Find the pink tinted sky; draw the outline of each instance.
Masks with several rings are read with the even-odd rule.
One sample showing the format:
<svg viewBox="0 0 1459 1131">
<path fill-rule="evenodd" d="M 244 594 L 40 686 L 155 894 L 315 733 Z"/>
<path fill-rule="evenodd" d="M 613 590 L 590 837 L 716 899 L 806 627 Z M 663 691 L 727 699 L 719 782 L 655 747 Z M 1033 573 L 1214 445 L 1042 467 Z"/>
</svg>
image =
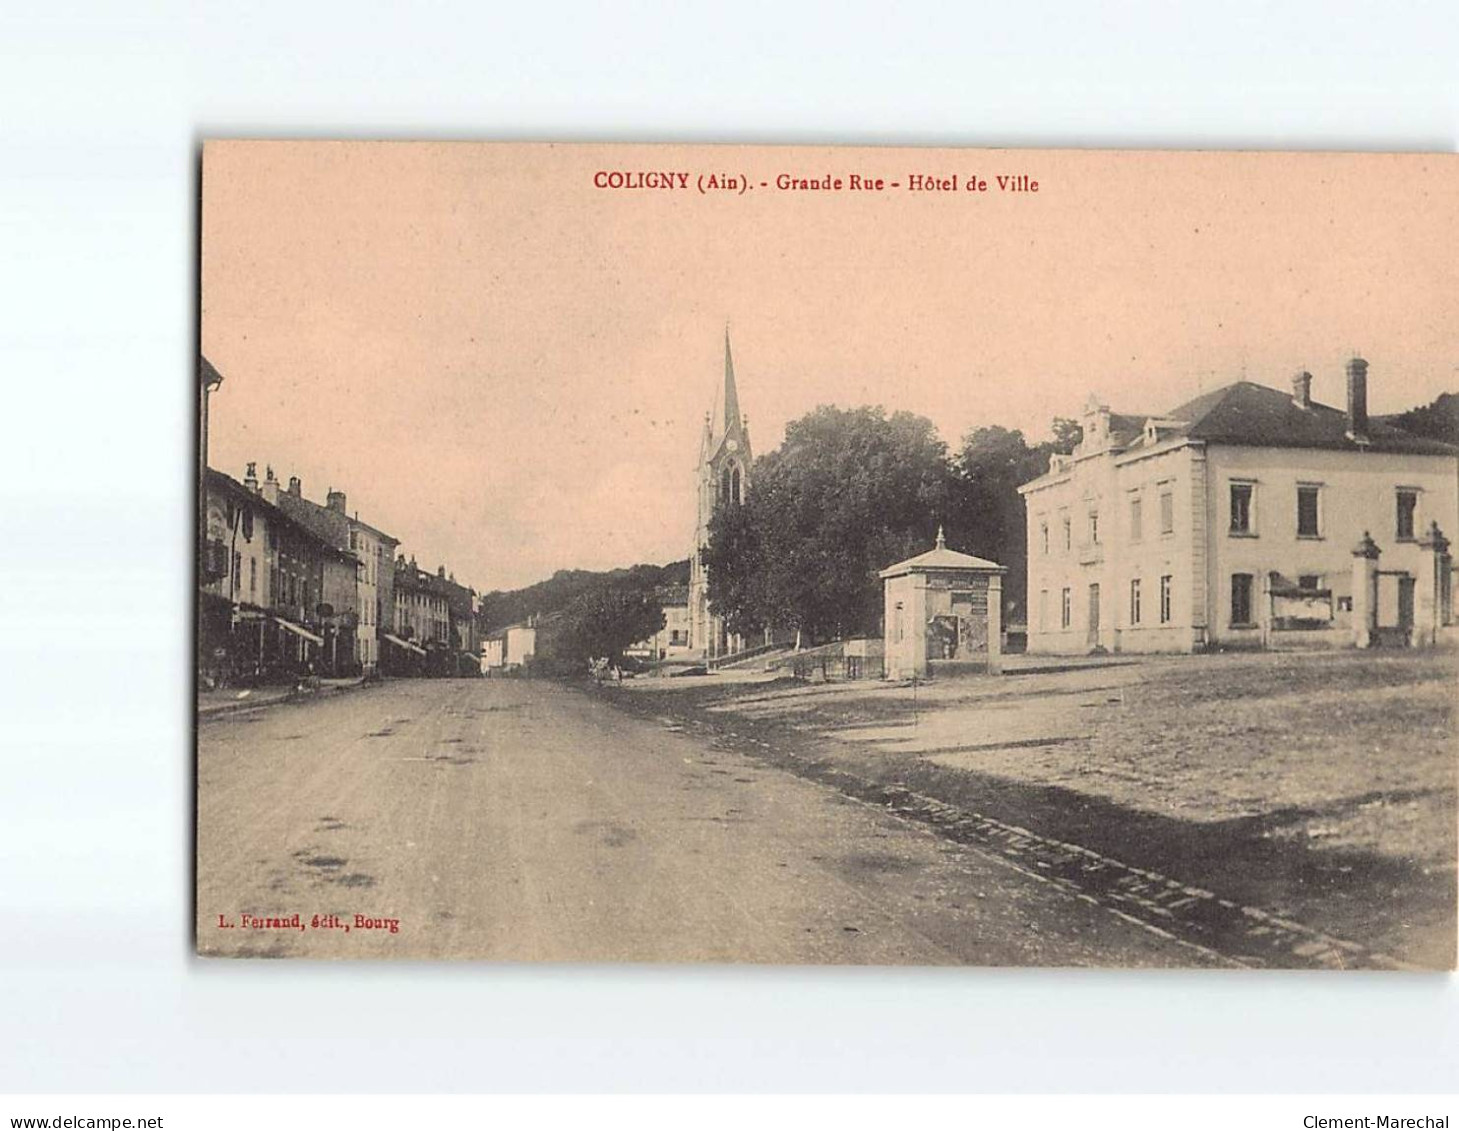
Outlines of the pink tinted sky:
<svg viewBox="0 0 1459 1131">
<path fill-rule="evenodd" d="M 1118 410 L 1154 413 L 1241 377 L 1282 387 L 1299 367 L 1313 372 L 1316 399 L 1342 404 L 1342 364 L 1355 350 L 1369 359 L 1372 411 L 1397 411 L 1459 387 L 1459 161 L 1456 157 L 282 142 L 222 142 L 205 147 L 203 186 L 203 350 L 226 378 L 212 403 L 211 464 L 240 477 L 248 459 L 301 478 L 310 498 L 341 488 L 361 518 L 401 539 L 404 551 L 483 590 L 520 586 L 563 568 L 598 568 L 687 557 L 694 523 L 693 474 L 700 428 L 721 383 L 723 326 L 730 321 L 741 400 L 758 453 L 778 445 L 786 422 L 822 403 L 878 404 L 928 415 L 951 445 L 974 426 L 999 423 L 1042 438 L 1053 415 L 1075 415 L 1093 391 Z M 746 174 L 756 187 L 743 195 L 594 189 L 597 170 Z M 884 192 L 798 193 L 773 189 L 778 174 L 882 176 L 905 186 Z M 910 193 L 904 184 L 913 173 L 985 177 L 989 193 Z M 1038 194 L 998 193 L 994 174 L 1026 174 L 1040 181 Z"/>
</svg>

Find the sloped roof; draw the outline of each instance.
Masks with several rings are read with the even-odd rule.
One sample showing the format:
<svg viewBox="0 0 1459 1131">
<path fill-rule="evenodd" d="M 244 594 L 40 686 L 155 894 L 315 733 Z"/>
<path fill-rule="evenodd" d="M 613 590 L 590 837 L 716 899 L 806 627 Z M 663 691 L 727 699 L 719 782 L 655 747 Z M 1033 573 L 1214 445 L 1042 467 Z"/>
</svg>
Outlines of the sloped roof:
<svg viewBox="0 0 1459 1131">
<path fill-rule="evenodd" d="M 938 543 L 932 550 L 895 564 L 880 572 L 879 577 L 886 578 L 911 572 L 941 569 L 967 569 L 988 572 L 1001 572 L 1007 569 L 993 561 L 947 549 L 939 531 Z"/>
<path fill-rule="evenodd" d="M 281 489 L 277 495 L 276 506 L 296 521 L 307 527 L 319 537 L 330 542 L 337 548 L 346 549 L 348 545 L 348 520 L 344 515 Z"/>
<path fill-rule="evenodd" d="M 1379 418 L 1369 417 L 1367 444 L 1360 444 L 1348 437 L 1347 412 L 1314 401 L 1305 409 L 1297 405 L 1290 394 L 1248 381 L 1240 381 L 1196 398 L 1165 414 L 1170 418 L 1189 422 L 1188 436 L 1211 443 L 1250 446 L 1324 449 L 1354 451 L 1363 450 L 1408 454 L 1459 455 L 1459 447 L 1413 435 Z"/>
<path fill-rule="evenodd" d="M 1128 443 L 1143 434 L 1145 421 L 1151 418 L 1152 414 L 1141 415 L 1110 412 L 1109 417 L 1109 430 L 1112 438 L 1118 443 Z"/>
<path fill-rule="evenodd" d="M 335 545 L 331 539 L 276 505 L 269 503 L 262 495 L 225 473 L 210 467 L 206 469 L 208 484 L 232 493 L 273 521 L 285 523 L 296 531 L 305 535 L 333 556 L 346 561 L 356 561 L 355 555 Z"/>
</svg>

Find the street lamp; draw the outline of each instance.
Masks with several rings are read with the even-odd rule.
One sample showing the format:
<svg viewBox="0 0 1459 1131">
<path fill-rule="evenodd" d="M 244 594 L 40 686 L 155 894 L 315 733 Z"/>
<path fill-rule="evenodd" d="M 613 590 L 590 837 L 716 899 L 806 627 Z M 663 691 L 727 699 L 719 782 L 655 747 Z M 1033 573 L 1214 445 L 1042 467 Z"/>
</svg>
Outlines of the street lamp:
<svg viewBox="0 0 1459 1131">
<path fill-rule="evenodd" d="M 205 357 L 199 354 L 198 358 L 199 398 L 199 468 L 197 485 L 198 499 L 198 525 L 197 544 L 200 582 L 205 561 L 207 510 L 208 427 L 209 398 L 223 383 L 223 377 Z"/>
</svg>

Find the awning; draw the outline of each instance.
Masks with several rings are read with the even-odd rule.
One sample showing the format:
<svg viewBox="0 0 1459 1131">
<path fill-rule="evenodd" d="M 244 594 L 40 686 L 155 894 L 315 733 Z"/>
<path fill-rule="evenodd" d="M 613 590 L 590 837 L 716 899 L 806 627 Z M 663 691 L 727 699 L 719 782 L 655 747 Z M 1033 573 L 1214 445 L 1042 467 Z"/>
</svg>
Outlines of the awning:
<svg viewBox="0 0 1459 1131">
<path fill-rule="evenodd" d="M 425 649 L 403 639 L 388 633 L 383 633 L 383 638 L 395 644 L 424 656 L 426 653 Z"/>
<path fill-rule="evenodd" d="M 305 639 L 320 645 L 324 642 L 322 637 L 313 633 L 294 623 L 279 617 L 274 617 L 276 623 L 287 630 Z"/>
</svg>

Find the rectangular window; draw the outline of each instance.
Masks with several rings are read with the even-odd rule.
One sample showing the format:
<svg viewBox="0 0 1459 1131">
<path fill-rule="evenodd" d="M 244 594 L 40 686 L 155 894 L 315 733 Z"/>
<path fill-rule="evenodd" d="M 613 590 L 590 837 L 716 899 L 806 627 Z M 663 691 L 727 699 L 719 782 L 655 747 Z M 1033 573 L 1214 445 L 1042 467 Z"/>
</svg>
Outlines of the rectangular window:
<svg viewBox="0 0 1459 1131">
<path fill-rule="evenodd" d="M 1319 487 L 1315 485 L 1299 485 L 1297 489 L 1297 536 L 1315 538 L 1320 536 L 1319 521 Z"/>
<path fill-rule="evenodd" d="M 1070 551 L 1072 543 L 1072 533 L 1071 520 L 1067 515 L 1063 517 L 1063 547 L 1065 551 Z"/>
<path fill-rule="evenodd" d="M 1141 579 L 1132 579 L 1130 586 L 1130 624 L 1135 625 L 1141 624 Z"/>
<path fill-rule="evenodd" d="M 1046 521 L 1041 524 L 1041 539 L 1042 553 L 1046 556 L 1049 552 L 1049 531 L 1048 524 Z"/>
<path fill-rule="evenodd" d="M 1142 537 L 1143 518 L 1142 513 L 1142 498 L 1136 493 L 1130 500 L 1130 541 L 1140 541 Z"/>
<path fill-rule="evenodd" d="M 1173 490 L 1165 487 L 1160 494 L 1160 517 L 1162 534 L 1168 534 L 1174 532 L 1174 505 Z"/>
<path fill-rule="evenodd" d="M 1172 618 L 1172 593 L 1173 579 L 1172 575 L 1163 575 L 1160 580 L 1160 620 L 1162 624 L 1169 623 Z"/>
<path fill-rule="evenodd" d="M 1047 627 L 1048 590 L 1041 590 L 1039 596 L 1038 619 L 1038 627 L 1040 631 L 1045 631 Z"/>
<path fill-rule="evenodd" d="M 1072 612 L 1071 589 L 1063 588 L 1061 598 L 1061 628 L 1066 629 L 1070 627 L 1072 619 Z"/>
<path fill-rule="evenodd" d="M 1254 488 L 1250 483 L 1231 483 L 1230 488 L 1230 532 L 1234 534 L 1248 534 L 1252 532 L 1252 504 Z"/>
<path fill-rule="evenodd" d="M 1233 574 L 1231 590 L 1231 622 L 1233 626 L 1251 626 L 1253 609 L 1252 602 L 1253 574 Z"/>
<path fill-rule="evenodd" d="M 250 599 L 256 602 L 257 588 L 257 558 L 249 558 L 249 587 Z"/>
<path fill-rule="evenodd" d="M 1408 541 L 1415 539 L 1415 518 L 1418 495 L 1417 490 L 1401 488 L 1397 490 L 1396 539 Z"/>
<path fill-rule="evenodd" d="M 1099 544 L 1099 516 L 1097 511 L 1091 511 L 1088 516 L 1089 528 L 1089 540 L 1091 544 Z"/>
</svg>

